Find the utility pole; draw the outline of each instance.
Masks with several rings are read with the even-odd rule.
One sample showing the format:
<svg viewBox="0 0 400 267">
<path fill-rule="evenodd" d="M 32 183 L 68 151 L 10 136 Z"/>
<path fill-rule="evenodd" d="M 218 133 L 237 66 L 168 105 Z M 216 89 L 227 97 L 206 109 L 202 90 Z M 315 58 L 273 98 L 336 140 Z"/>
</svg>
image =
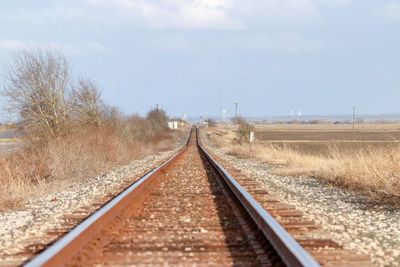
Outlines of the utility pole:
<svg viewBox="0 0 400 267">
<path fill-rule="evenodd" d="M 352 127 L 354 131 L 355 128 L 355 106 L 353 106 L 353 118 Z"/>
<path fill-rule="evenodd" d="M 237 119 L 238 113 L 237 114 L 238 110 L 238 104 L 240 103 L 236 102 L 235 105 L 235 121 Z"/>
</svg>

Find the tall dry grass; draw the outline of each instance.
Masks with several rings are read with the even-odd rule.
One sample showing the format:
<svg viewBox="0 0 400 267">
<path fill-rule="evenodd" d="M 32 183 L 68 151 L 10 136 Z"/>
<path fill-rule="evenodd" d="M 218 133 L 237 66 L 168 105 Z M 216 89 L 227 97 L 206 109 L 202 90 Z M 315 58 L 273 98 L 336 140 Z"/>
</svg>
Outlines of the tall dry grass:
<svg viewBox="0 0 400 267">
<path fill-rule="evenodd" d="M 138 140 L 122 130 L 111 127 L 85 128 L 74 131 L 68 135 L 55 138 L 45 142 L 33 143 L 29 142 L 25 148 L 11 155 L 0 158 L 0 210 L 16 207 L 29 198 L 55 190 L 60 189 L 59 187 L 108 170 L 112 168 L 160 151 L 173 148 L 182 137 L 179 133 L 168 131 L 163 131 L 156 136 Z"/>
<path fill-rule="evenodd" d="M 332 145 L 328 153 L 312 155 L 294 149 L 286 146 L 276 146 L 272 144 L 253 144 L 250 152 L 248 145 L 236 145 L 219 138 L 216 142 L 226 153 L 241 158 L 256 158 L 272 164 L 281 165 L 274 170 L 274 174 L 296 176 L 303 175 L 322 179 L 339 186 L 360 190 L 375 196 L 400 197 L 400 147 L 395 145 L 391 148 L 383 147 L 372 147 L 358 148 L 351 151 L 344 152 Z"/>
</svg>

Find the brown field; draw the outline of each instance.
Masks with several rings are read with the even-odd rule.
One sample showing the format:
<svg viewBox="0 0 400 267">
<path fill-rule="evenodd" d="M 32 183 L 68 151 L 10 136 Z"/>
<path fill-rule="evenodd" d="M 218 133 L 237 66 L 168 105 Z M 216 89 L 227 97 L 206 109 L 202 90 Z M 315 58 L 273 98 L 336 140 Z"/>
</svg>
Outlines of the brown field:
<svg viewBox="0 0 400 267">
<path fill-rule="evenodd" d="M 400 143 L 396 142 L 298 142 L 294 141 L 292 142 L 266 142 L 266 144 L 272 144 L 279 149 L 283 149 L 287 148 L 309 155 L 329 155 L 333 149 L 345 153 L 351 153 L 355 151 L 381 149 L 387 149 L 398 148 L 400 147 Z"/>
<path fill-rule="evenodd" d="M 249 144 L 235 145 L 232 141 L 235 136 L 235 128 L 231 126 L 222 126 L 218 128 L 208 129 L 209 135 L 215 144 L 221 148 L 228 154 L 243 158 L 252 157 L 279 166 L 274 172 L 280 175 L 291 175 L 295 176 L 304 175 L 319 178 L 330 182 L 336 185 L 359 190 L 370 194 L 375 197 L 400 197 L 400 124 L 374 124 L 358 125 L 354 130 L 348 125 L 338 125 L 331 124 L 327 125 L 254 125 L 256 141 L 249 154 Z"/>
<path fill-rule="evenodd" d="M 400 131 L 400 123 L 366 123 L 356 124 L 354 130 L 351 124 L 342 124 L 324 123 L 319 124 L 256 124 L 256 128 L 259 130 L 263 130 L 292 131 L 305 131 L 309 130 L 322 131 L 352 131 L 357 130 L 382 131 Z"/>
<path fill-rule="evenodd" d="M 372 131 L 368 130 L 346 131 L 320 131 L 316 130 L 308 131 L 295 131 L 291 130 L 285 131 L 262 131 L 256 130 L 257 134 L 257 139 L 264 141 L 281 140 L 290 140 L 313 141 L 393 141 L 400 140 L 400 131 Z"/>
<path fill-rule="evenodd" d="M 340 128 L 335 130 L 333 127 L 326 128 L 302 129 L 291 129 L 289 128 L 277 130 L 275 129 L 267 130 L 262 127 L 256 127 L 255 134 L 257 142 L 265 144 L 272 144 L 281 148 L 287 147 L 303 153 L 318 155 L 319 154 L 329 154 L 332 149 L 344 152 L 351 152 L 357 150 L 367 149 L 388 148 L 399 147 L 400 143 L 400 130 L 396 130 L 392 128 L 383 128 L 389 125 L 381 125 L 381 129 L 374 129 L 368 128 L 352 130 L 345 130 Z"/>
</svg>

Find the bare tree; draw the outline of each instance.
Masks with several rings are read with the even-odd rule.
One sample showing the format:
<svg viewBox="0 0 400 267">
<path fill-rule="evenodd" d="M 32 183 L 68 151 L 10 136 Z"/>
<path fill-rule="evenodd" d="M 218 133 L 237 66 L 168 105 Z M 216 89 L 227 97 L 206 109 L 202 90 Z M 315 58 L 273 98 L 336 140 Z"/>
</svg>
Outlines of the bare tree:
<svg viewBox="0 0 400 267">
<path fill-rule="evenodd" d="M 125 126 L 126 134 L 135 139 L 143 141 L 150 137 L 154 136 L 155 133 L 153 129 L 152 124 L 149 120 L 139 116 L 140 115 L 133 115 L 127 118 Z"/>
<path fill-rule="evenodd" d="M 14 54 L 13 62 L 6 71 L 5 84 L 2 94 L 7 98 L 11 109 L 19 114 L 31 134 L 42 139 L 48 136 L 54 137 L 67 128 L 69 105 L 66 96 L 70 79 L 70 67 L 68 62 L 61 52 L 36 48 L 31 48 L 22 50 Z"/>
<path fill-rule="evenodd" d="M 106 104 L 104 106 L 103 112 L 104 124 L 107 124 L 108 127 L 113 127 L 111 128 L 122 130 L 122 129 L 124 122 L 125 115 L 123 113 L 118 107 Z"/>
<path fill-rule="evenodd" d="M 152 109 L 147 113 L 147 118 L 153 125 L 153 127 L 156 132 L 164 130 L 168 128 L 168 117 L 165 111 L 157 107 Z"/>
<path fill-rule="evenodd" d="M 82 121 L 86 125 L 90 125 L 98 127 L 100 126 L 105 110 L 105 106 L 102 100 L 100 91 L 97 86 L 92 80 L 88 79 L 82 79 L 82 78 L 78 80 L 77 87 L 72 91 L 72 95 L 73 111 L 77 114 L 78 120 Z"/>
</svg>

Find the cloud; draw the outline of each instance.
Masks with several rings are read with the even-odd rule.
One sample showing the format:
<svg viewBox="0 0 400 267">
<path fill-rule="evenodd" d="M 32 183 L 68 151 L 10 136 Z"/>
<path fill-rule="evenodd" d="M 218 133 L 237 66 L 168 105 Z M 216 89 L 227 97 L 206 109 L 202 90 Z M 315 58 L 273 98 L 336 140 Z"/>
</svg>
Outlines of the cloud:
<svg viewBox="0 0 400 267">
<path fill-rule="evenodd" d="M 27 44 L 24 42 L 20 40 L 12 39 L 0 39 L 0 50 L 5 50 L 10 51 L 15 50 L 22 49 L 27 47 Z"/>
<path fill-rule="evenodd" d="M 101 18 L 106 18 L 108 23 L 111 21 L 118 24 L 128 24 L 136 26 L 147 26 L 153 28 L 191 28 L 232 29 L 238 29 L 242 27 L 242 21 L 235 19 L 230 15 L 232 4 L 232 0 L 198 0 L 194 1 L 174 0 L 160 0 L 156 1 L 134 0 L 117 0 L 113 1 L 103 0 L 88 0 L 82 5 L 87 9 L 96 11 L 96 13 L 103 13 L 116 14 L 110 16 L 98 17 L 99 19 L 94 18 L 99 23 L 106 23 Z"/>
<path fill-rule="evenodd" d="M 118 22 L 132 23 L 132 25 L 147 26 L 155 28 L 189 28 L 235 30 L 246 28 L 247 21 L 265 21 L 274 24 L 278 22 L 295 26 L 300 22 L 306 22 L 313 21 L 321 17 L 321 9 L 325 7 L 334 8 L 348 6 L 352 3 L 352 0 L 241 0 L 116 0 L 112 1 L 106 0 L 86 0 L 83 5 L 83 9 L 101 12 L 107 12 L 110 14 L 115 14 L 114 18 Z M 113 19 L 113 15 L 109 16 L 103 16 L 100 18 Z"/>
<path fill-rule="evenodd" d="M 165 36 L 166 35 L 151 39 L 150 41 L 145 44 L 149 45 L 157 49 L 169 51 L 173 52 L 178 51 L 178 52 L 187 51 L 192 51 L 198 47 L 198 45 L 194 42 L 183 36 L 179 35 L 169 35 Z"/>
<path fill-rule="evenodd" d="M 183 53 L 197 51 L 214 51 L 223 52 L 228 51 L 232 52 L 232 48 L 235 51 L 263 53 L 272 53 L 296 55 L 304 54 L 317 53 L 326 48 L 326 45 L 321 39 L 306 37 L 299 33 L 294 31 L 285 31 L 271 34 L 264 33 L 254 34 L 243 34 L 239 35 L 235 34 L 229 35 L 222 38 L 211 38 L 206 40 L 175 34 L 163 34 L 146 38 L 141 41 L 142 45 L 162 51 Z"/>
<path fill-rule="evenodd" d="M 43 43 L 31 41 L 27 41 L 15 39 L 0 39 L 0 50 L 9 51 L 13 51 L 21 49 L 24 49 L 32 47 L 39 47 L 48 49 L 52 49 L 59 50 L 68 55 L 79 56 L 90 54 L 100 54 L 107 53 L 109 50 L 101 44 L 94 42 L 87 42 L 76 45 L 77 44 L 72 44 L 55 42 L 51 42 Z"/>
<path fill-rule="evenodd" d="M 323 46 L 322 42 L 317 40 L 309 40 L 304 37 L 298 33 L 294 32 L 284 32 L 275 35 L 270 38 L 270 47 L 275 50 L 280 50 L 286 53 L 291 54 L 297 54 L 317 52 L 322 50 Z"/>
<path fill-rule="evenodd" d="M 255 17 L 259 19 L 268 21 L 275 20 L 281 21 L 284 20 L 288 20 L 289 22 L 300 21 L 304 21 L 309 20 L 315 18 L 318 14 L 317 6 L 315 4 L 312 0 L 250 0 L 246 1 L 236 1 L 236 9 L 240 16 L 247 17 L 245 18 L 250 19 Z"/>
<path fill-rule="evenodd" d="M 351 5 L 353 2 L 353 0 L 315 0 L 315 3 L 321 6 L 326 6 L 336 8 L 351 6 Z"/>
<path fill-rule="evenodd" d="M 391 20 L 400 20 L 400 3 L 393 2 L 383 7 L 383 13 L 386 19 Z"/>
<path fill-rule="evenodd" d="M 73 20 L 74 19 L 79 18 L 85 15 L 85 11 L 82 6 L 74 6 L 55 5 L 55 6 L 50 8 L 46 8 L 41 12 L 41 16 L 46 17 L 53 19 Z"/>
<path fill-rule="evenodd" d="M 33 8 L 20 7 L 14 10 L 9 10 L 6 12 L 0 12 L 0 20 L 18 23 L 20 22 L 35 23 L 45 23 L 49 21 L 74 20 L 85 17 L 86 10 L 81 7 L 83 6 L 70 6 L 66 3 L 59 2 L 61 3 L 51 5 L 47 7 L 39 8 L 41 7 Z"/>
<path fill-rule="evenodd" d="M 243 51 L 250 51 L 260 53 L 275 53 L 295 55 L 321 52 L 324 48 L 324 43 L 318 39 L 306 38 L 299 33 L 290 31 L 286 32 L 282 32 L 273 34 L 258 34 L 247 36 L 235 37 L 215 43 L 215 45 L 221 49 L 226 49 L 226 47 L 233 47 Z"/>
<path fill-rule="evenodd" d="M 0 13 L 0 19 L 6 20 L 38 22 L 49 21 L 60 21 L 65 20 L 100 26 L 108 25 L 138 27 L 146 27 L 164 29 L 168 28 L 179 29 L 206 29 L 229 30 L 238 30 L 246 28 L 253 21 L 262 21 L 273 25 L 280 24 L 296 26 L 300 23 L 307 23 L 321 17 L 321 10 L 326 7 L 333 8 L 351 5 L 352 0 L 234 0 L 111 0 L 90 0 L 74 1 L 58 0 L 45 7 L 25 8 L 19 8 L 11 12 Z"/>
</svg>

